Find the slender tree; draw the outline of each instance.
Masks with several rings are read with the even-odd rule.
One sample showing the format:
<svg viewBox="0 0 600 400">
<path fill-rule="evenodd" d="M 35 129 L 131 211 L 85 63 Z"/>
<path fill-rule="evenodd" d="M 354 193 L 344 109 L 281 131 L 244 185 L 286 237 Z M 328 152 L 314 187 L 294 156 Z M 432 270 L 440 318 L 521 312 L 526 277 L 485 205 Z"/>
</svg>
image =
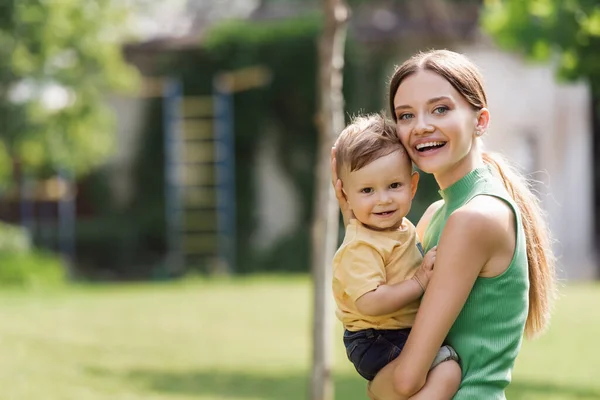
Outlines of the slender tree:
<svg viewBox="0 0 600 400">
<path fill-rule="evenodd" d="M 344 101 L 342 92 L 345 42 L 346 38 L 346 26 L 349 10 L 344 0 L 323 0 L 324 23 L 319 45 L 319 109 L 317 118 L 319 131 L 317 176 L 313 228 L 313 251 L 312 266 L 314 289 L 313 361 L 311 387 L 311 400 L 333 400 L 332 359 L 333 299 L 331 293 L 331 262 L 337 245 L 339 226 L 339 210 L 330 181 L 330 152 L 336 136 L 344 128 Z"/>
</svg>

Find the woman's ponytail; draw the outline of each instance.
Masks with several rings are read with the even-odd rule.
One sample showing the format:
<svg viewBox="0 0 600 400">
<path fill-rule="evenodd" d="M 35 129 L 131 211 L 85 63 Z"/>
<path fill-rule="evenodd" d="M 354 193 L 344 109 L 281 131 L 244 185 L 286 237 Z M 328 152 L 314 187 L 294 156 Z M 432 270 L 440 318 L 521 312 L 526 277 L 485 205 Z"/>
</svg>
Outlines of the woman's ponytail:
<svg viewBox="0 0 600 400">
<path fill-rule="evenodd" d="M 528 337 L 533 337 L 543 332 L 547 327 L 549 320 L 553 301 L 556 295 L 555 272 L 555 259 L 552 251 L 549 231 L 539 199 L 532 191 L 528 182 L 518 171 L 499 155 L 483 152 L 484 162 L 494 168 L 501 178 L 507 190 L 519 208 L 526 239 L 527 255 L 530 285 L 529 294 L 529 311 L 526 323 L 525 332 Z"/>
</svg>

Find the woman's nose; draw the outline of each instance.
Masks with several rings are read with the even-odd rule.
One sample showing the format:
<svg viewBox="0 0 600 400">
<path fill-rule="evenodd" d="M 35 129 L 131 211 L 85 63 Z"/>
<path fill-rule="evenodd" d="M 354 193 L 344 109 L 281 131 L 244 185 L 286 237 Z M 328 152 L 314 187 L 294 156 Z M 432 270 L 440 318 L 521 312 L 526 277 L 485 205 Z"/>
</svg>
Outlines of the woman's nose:
<svg viewBox="0 0 600 400">
<path fill-rule="evenodd" d="M 417 117 L 416 118 L 416 122 L 414 128 L 414 133 L 419 134 L 430 133 L 434 131 L 433 127 L 430 123 L 428 116 L 423 114 Z"/>
</svg>

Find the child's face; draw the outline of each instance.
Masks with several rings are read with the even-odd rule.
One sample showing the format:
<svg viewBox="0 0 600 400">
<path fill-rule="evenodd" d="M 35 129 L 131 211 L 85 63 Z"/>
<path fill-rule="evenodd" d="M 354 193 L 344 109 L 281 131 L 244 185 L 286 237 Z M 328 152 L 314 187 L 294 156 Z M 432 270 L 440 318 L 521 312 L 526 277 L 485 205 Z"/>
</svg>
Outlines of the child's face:
<svg viewBox="0 0 600 400">
<path fill-rule="evenodd" d="M 378 159 L 358 170 L 350 172 L 346 171 L 342 175 L 344 191 L 355 217 L 362 223 L 374 229 L 381 230 L 394 230 L 400 227 L 403 219 L 410 210 L 412 199 L 416 191 L 419 176 L 417 172 L 412 173 L 412 168 L 405 152 L 399 150 Z"/>
</svg>

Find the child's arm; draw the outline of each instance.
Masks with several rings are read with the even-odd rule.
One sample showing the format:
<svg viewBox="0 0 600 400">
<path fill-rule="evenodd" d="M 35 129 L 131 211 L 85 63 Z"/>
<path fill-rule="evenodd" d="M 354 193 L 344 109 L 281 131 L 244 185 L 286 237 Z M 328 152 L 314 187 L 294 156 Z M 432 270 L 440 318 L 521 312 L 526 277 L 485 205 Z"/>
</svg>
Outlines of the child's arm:
<svg viewBox="0 0 600 400">
<path fill-rule="evenodd" d="M 433 269 L 433 265 L 435 261 L 436 248 L 432 248 L 425 256 L 421 266 L 416 272 L 412 279 L 406 280 L 397 284 L 391 285 L 384 284 L 380 285 L 375 289 L 366 293 L 357 299 L 355 303 L 360 313 L 371 316 L 378 316 L 388 314 L 396 311 L 408 305 L 422 296 L 426 288 Z"/>
</svg>

